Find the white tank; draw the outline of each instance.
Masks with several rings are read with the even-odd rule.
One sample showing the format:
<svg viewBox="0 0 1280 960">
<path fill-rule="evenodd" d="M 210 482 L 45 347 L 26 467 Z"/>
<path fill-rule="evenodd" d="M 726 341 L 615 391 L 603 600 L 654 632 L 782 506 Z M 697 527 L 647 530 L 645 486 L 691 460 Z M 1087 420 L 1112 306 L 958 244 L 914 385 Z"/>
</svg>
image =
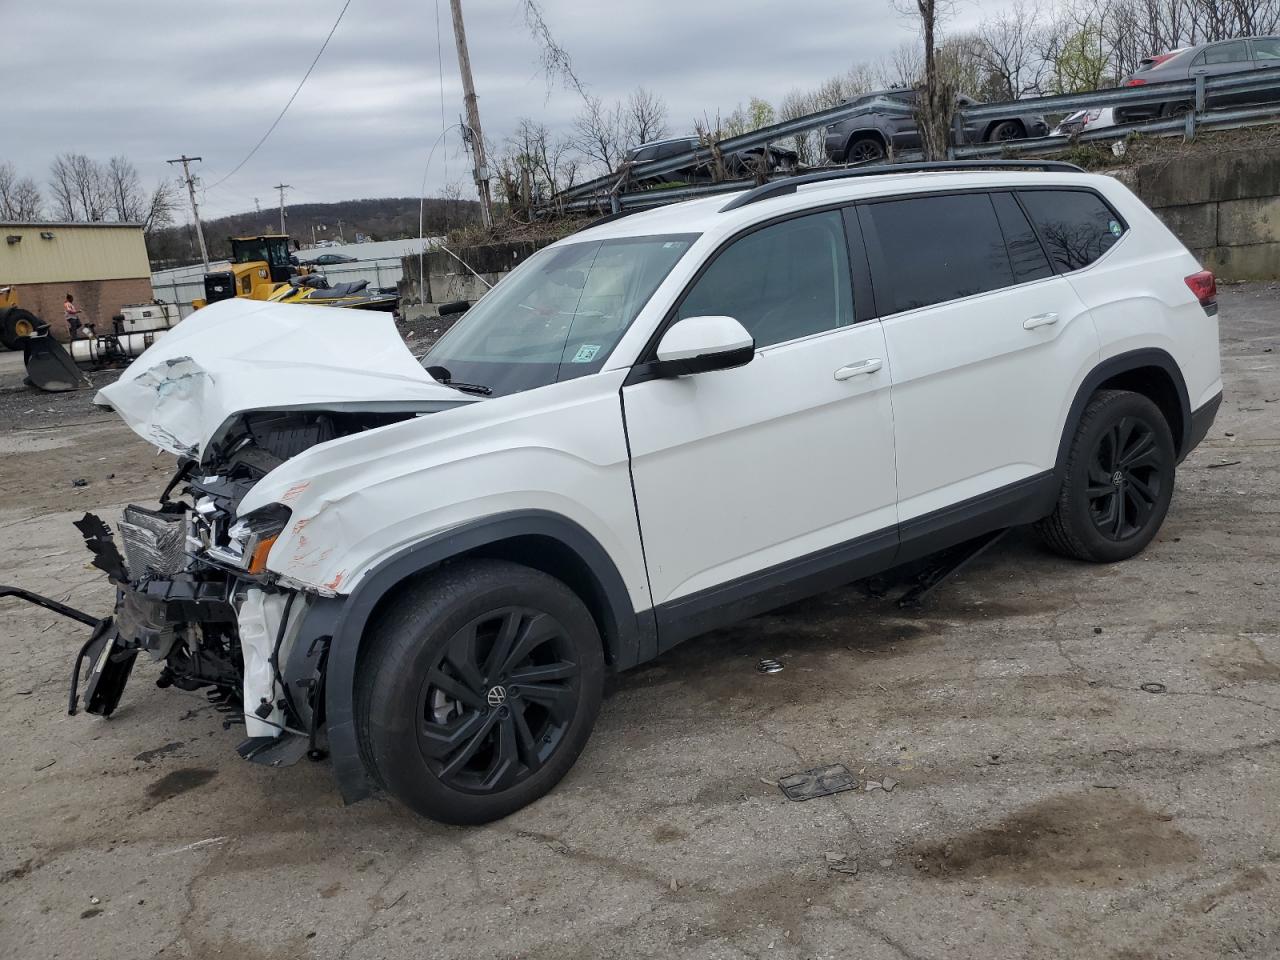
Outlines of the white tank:
<svg viewBox="0 0 1280 960">
<path fill-rule="evenodd" d="M 161 329 L 143 333 L 125 333 L 113 338 L 94 338 L 72 340 L 67 345 L 67 350 L 75 361 L 81 363 L 91 363 L 119 359 L 121 354 L 126 357 L 135 358 L 167 331 Z M 114 345 L 117 341 L 119 346 L 118 352 Z"/>
</svg>

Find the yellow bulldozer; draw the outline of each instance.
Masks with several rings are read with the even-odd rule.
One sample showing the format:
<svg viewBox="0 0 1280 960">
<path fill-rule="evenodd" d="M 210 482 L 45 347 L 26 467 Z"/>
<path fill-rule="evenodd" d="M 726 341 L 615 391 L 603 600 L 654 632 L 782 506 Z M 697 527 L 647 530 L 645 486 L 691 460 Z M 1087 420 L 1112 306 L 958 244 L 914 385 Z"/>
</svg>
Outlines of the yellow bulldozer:
<svg viewBox="0 0 1280 960">
<path fill-rule="evenodd" d="M 291 252 L 292 240 L 286 235 L 263 235 L 252 237 L 231 238 L 232 253 L 229 269 L 207 273 L 204 278 L 205 298 L 192 301 L 196 310 L 210 303 L 237 297 L 284 303 L 303 303 L 390 312 L 398 306 L 398 296 L 369 290 L 367 280 L 331 286 L 323 275 L 308 267 L 299 266 Z"/>
</svg>

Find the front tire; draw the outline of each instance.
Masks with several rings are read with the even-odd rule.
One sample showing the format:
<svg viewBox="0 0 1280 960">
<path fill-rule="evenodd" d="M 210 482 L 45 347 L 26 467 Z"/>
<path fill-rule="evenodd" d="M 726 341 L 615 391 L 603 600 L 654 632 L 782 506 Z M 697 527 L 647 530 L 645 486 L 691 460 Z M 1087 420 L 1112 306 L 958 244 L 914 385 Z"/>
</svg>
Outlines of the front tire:
<svg viewBox="0 0 1280 960">
<path fill-rule="evenodd" d="M 568 772 L 588 740 L 602 697 L 604 666 L 600 634 L 587 607 L 565 584 L 539 571 L 502 560 L 462 561 L 404 585 L 400 596 L 372 622 L 356 685 L 356 720 L 362 751 L 373 775 L 396 797 L 421 815 L 451 824 L 479 824 L 505 817 L 544 795 Z"/>
<path fill-rule="evenodd" d="M 992 127 L 987 136 L 988 142 L 1005 142 L 1023 138 L 1025 134 L 1022 124 L 1015 120 L 1000 121 Z"/>
<path fill-rule="evenodd" d="M 1101 390 L 1090 399 L 1069 449 L 1064 479 L 1053 514 L 1038 523 L 1037 530 L 1052 549 L 1065 556 L 1093 562 L 1106 563 L 1127 559 L 1142 551 L 1157 534 L 1171 503 L 1175 472 L 1176 455 L 1171 430 L 1159 408 L 1149 398 L 1129 391 Z"/>
</svg>

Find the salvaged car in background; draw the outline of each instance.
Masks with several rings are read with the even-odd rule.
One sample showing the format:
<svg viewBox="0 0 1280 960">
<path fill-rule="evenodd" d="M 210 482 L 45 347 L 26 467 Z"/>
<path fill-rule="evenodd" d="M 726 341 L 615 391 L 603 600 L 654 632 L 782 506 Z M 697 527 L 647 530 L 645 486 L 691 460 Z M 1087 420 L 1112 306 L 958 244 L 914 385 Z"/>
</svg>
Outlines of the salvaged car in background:
<svg viewBox="0 0 1280 960">
<path fill-rule="evenodd" d="M 713 179 L 712 163 L 708 161 L 692 162 L 676 170 L 652 175 L 646 173 L 646 166 L 697 149 L 702 141 L 695 136 L 669 139 L 642 144 L 626 152 L 624 159 L 630 166 L 631 177 L 638 183 L 660 184 L 684 182 L 703 182 Z M 799 157 L 795 151 L 770 144 L 767 151 L 760 146 L 727 153 L 723 157 L 726 177 L 739 178 L 752 175 L 763 165 L 768 173 L 787 173 L 795 169 Z"/>
<path fill-rule="evenodd" d="M 824 145 L 827 156 L 834 163 L 870 163 L 885 159 L 890 149 L 898 152 L 920 149 L 921 143 L 915 111 L 920 91 L 913 89 L 891 89 L 869 93 L 849 101 L 858 111 L 826 127 Z M 1012 112 L 1008 115 L 967 123 L 964 127 L 964 143 L 997 142 L 1046 136 L 1050 129 L 1044 117 L 1035 114 Z M 976 105 L 979 101 L 962 94 L 957 96 L 957 103 L 961 108 Z"/>
<path fill-rule="evenodd" d="M 1214 108 L 1280 101 L 1280 36 L 1264 36 L 1224 40 L 1181 48 L 1144 58 L 1135 72 L 1125 81 L 1124 86 L 1141 86 L 1193 79 L 1198 76 L 1217 77 L 1253 72 L 1261 78 L 1274 77 L 1274 85 L 1266 84 L 1255 90 L 1206 94 L 1206 107 Z M 1180 95 L 1165 102 L 1121 107 L 1116 110 L 1116 123 L 1126 123 L 1185 114 L 1194 107 L 1193 100 Z"/>
</svg>

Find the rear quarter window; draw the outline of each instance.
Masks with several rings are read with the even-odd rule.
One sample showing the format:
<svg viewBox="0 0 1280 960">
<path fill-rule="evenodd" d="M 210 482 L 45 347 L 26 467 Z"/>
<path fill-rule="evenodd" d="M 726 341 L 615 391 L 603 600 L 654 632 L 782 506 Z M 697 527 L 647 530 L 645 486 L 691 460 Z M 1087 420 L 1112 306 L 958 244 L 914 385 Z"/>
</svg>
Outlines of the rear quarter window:
<svg viewBox="0 0 1280 960">
<path fill-rule="evenodd" d="M 1095 262 L 1127 232 L 1124 223 L 1098 195 L 1085 191 L 1065 190 L 1032 190 L 1020 192 L 1019 196 L 1038 232 L 1051 261 L 1060 273 L 1081 269 Z"/>
</svg>

